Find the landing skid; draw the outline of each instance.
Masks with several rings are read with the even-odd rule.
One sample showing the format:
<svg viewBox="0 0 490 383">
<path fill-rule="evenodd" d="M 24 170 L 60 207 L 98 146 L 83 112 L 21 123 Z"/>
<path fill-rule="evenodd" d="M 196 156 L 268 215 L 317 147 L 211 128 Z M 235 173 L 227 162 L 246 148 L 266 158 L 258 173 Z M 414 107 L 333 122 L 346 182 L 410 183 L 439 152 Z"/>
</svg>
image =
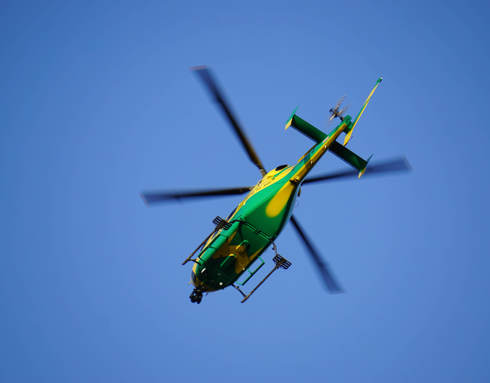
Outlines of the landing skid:
<svg viewBox="0 0 490 383">
<path fill-rule="evenodd" d="M 277 248 L 275 244 L 273 244 L 273 249 L 276 253 L 273 259 L 275 265 L 271 271 L 253 288 L 251 292 L 247 294 L 241 290 L 239 286 L 233 284 L 233 286 L 243 297 L 241 304 L 248 300 L 253 293 L 279 268 L 287 269 L 291 266 L 291 262 L 286 259 L 277 253 Z"/>
</svg>

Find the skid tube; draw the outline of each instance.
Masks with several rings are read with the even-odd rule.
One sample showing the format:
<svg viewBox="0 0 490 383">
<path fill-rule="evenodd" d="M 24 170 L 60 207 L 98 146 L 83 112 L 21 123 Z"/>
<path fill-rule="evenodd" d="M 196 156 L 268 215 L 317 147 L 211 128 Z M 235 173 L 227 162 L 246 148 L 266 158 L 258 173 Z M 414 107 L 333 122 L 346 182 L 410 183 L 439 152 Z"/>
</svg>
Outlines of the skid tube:
<svg viewBox="0 0 490 383">
<path fill-rule="evenodd" d="M 276 253 L 273 259 L 275 264 L 273 268 L 252 290 L 248 295 L 243 292 L 237 285 L 233 284 L 233 286 L 243 297 L 241 303 L 246 302 L 255 291 L 279 268 L 287 269 L 291 266 L 291 262 L 283 257 L 277 252 L 277 247 L 273 242 L 273 249 Z"/>
</svg>

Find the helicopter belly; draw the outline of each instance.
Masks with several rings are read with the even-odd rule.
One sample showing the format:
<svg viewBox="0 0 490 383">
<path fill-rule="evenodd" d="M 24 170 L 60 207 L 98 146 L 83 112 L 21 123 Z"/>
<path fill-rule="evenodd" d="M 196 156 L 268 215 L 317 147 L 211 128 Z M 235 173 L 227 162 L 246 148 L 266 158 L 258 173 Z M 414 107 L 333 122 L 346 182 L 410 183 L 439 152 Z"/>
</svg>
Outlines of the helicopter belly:
<svg viewBox="0 0 490 383">
<path fill-rule="evenodd" d="M 233 283 L 264 250 L 268 247 L 271 242 L 271 238 L 267 235 L 245 221 L 235 222 L 230 229 L 222 231 L 234 231 L 226 238 L 220 234 L 200 255 L 193 269 L 192 276 L 192 281 L 195 286 L 203 289 L 203 291 L 213 291 L 221 289 Z"/>
<path fill-rule="evenodd" d="M 291 182 L 287 181 L 278 185 L 274 185 L 258 193 L 255 199 L 250 199 L 237 215 L 253 226 L 258 228 L 269 236 L 272 240 L 277 237 L 288 220 L 292 212 L 299 187 Z"/>
</svg>

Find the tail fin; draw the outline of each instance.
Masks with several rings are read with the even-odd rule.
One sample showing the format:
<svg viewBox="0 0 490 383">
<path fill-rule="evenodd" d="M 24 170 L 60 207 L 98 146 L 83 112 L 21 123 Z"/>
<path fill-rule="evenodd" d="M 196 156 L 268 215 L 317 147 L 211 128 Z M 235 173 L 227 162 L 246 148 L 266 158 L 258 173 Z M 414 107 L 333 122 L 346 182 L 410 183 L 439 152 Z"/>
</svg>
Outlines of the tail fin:
<svg viewBox="0 0 490 383">
<path fill-rule="evenodd" d="M 381 82 L 383 78 L 379 77 L 374 87 L 365 101 L 359 113 L 352 124 L 350 128 L 347 132 L 346 136 L 345 136 L 343 145 L 346 146 L 349 141 L 351 137 L 355 126 L 362 115 L 375 91 Z"/>
</svg>

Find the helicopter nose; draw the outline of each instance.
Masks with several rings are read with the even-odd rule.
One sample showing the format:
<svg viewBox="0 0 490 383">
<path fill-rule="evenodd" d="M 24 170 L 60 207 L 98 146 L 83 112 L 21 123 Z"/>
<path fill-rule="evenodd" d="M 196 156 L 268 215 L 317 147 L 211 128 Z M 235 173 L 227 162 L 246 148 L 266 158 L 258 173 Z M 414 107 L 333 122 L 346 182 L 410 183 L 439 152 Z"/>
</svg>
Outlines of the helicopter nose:
<svg viewBox="0 0 490 383">
<path fill-rule="evenodd" d="M 197 278 L 195 272 L 193 271 L 191 271 L 191 280 L 194 286 L 196 286 L 197 282 Z"/>
<path fill-rule="evenodd" d="M 206 289 L 206 285 L 205 280 L 199 279 L 196 274 L 194 270 L 192 270 L 191 273 L 191 281 L 194 286 L 204 291 Z M 201 270 L 201 274 L 203 274 L 202 272 Z M 204 269 L 203 269 L 204 271 L 206 270 Z"/>
</svg>

